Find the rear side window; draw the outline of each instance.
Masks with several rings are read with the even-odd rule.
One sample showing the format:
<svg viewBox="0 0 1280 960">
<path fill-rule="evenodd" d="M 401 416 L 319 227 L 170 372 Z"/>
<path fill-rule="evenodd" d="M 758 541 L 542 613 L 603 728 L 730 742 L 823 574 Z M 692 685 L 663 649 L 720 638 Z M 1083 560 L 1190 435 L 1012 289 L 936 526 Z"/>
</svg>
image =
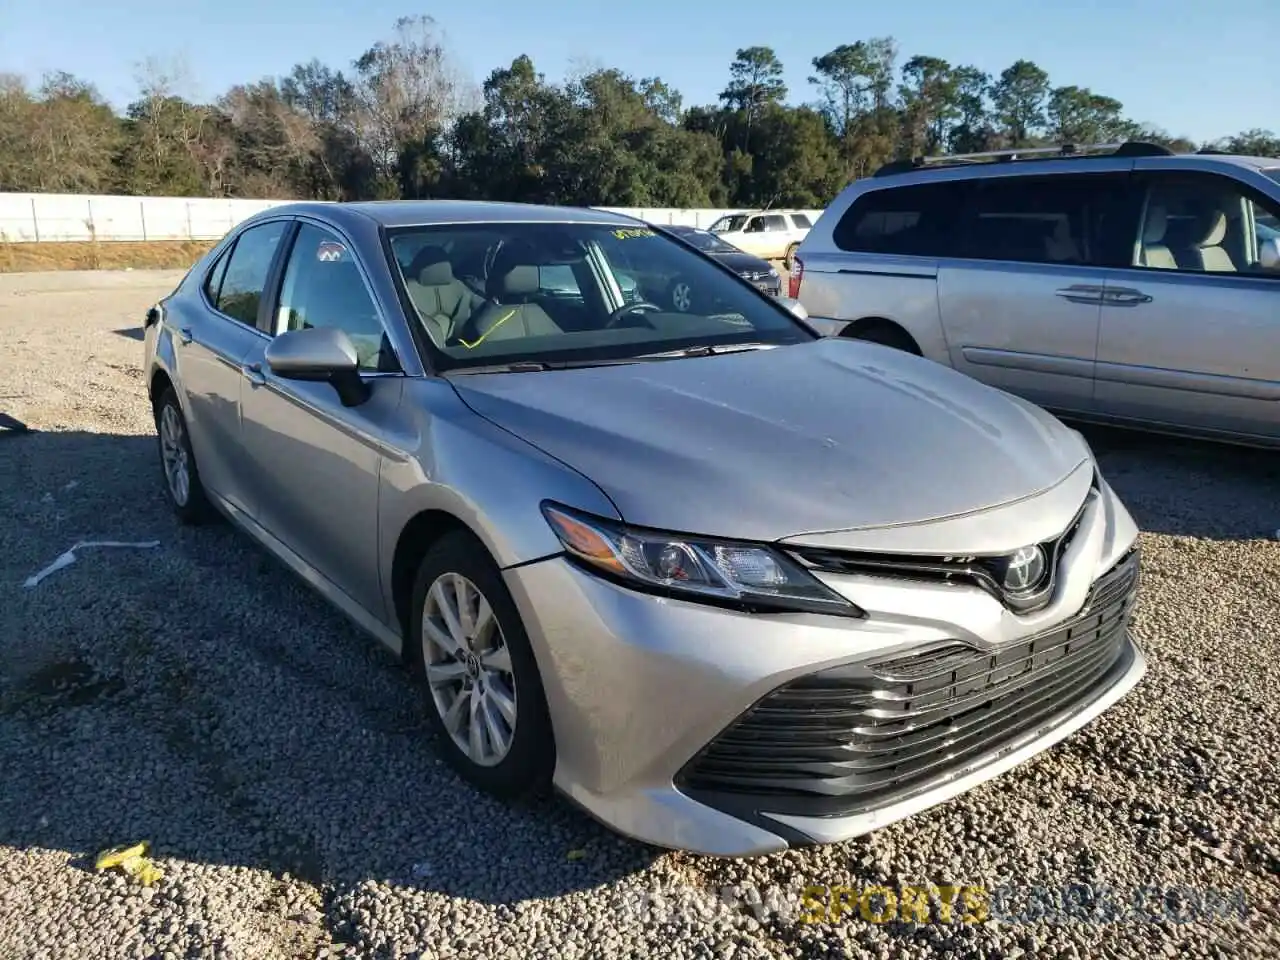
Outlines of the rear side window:
<svg viewBox="0 0 1280 960">
<path fill-rule="evenodd" d="M 230 256 L 231 248 L 227 248 L 220 256 L 206 278 L 204 285 L 204 290 L 210 303 L 216 306 L 222 282 Z"/>
<path fill-rule="evenodd" d="M 791 218 L 796 228 L 801 229 L 809 229 L 813 226 L 810 220 L 805 214 L 792 214 Z"/>
<path fill-rule="evenodd" d="M 859 197 L 837 222 L 832 235 L 836 246 L 843 251 L 898 255 L 941 256 L 947 255 L 955 219 L 964 197 L 964 184 L 959 181 L 874 190 Z"/>
<path fill-rule="evenodd" d="M 767 231 L 784 231 L 788 230 L 785 218 L 780 215 L 770 215 L 762 218 L 764 223 L 763 229 Z"/>
<path fill-rule="evenodd" d="M 1106 235 L 1123 203 L 1126 177 L 1120 173 L 1071 176 L 985 178 L 972 182 L 965 211 L 958 228 L 955 256 L 973 259 L 1068 265 L 1103 265 L 1115 260 Z"/>
<path fill-rule="evenodd" d="M 216 296 L 210 299 L 220 312 L 250 326 L 256 326 L 259 306 L 275 254 L 288 227 L 288 221 L 275 221 L 247 229 L 240 235 L 226 260 L 226 266 L 216 268 L 212 277 L 222 274 Z"/>
</svg>

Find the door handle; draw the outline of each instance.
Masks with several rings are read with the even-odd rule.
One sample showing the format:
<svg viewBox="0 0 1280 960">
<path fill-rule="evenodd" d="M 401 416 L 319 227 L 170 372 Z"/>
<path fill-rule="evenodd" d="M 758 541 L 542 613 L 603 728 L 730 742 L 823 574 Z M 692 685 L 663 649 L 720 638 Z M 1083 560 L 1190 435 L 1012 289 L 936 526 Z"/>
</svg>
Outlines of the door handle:
<svg viewBox="0 0 1280 960">
<path fill-rule="evenodd" d="M 189 327 L 183 327 L 179 329 L 178 334 L 180 341 L 183 345 L 188 345 L 192 343 L 193 339 L 193 330 Z"/>
<path fill-rule="evenodd" d="M 1104 302 L 1116 305 L 1128 306 L 1152 302 L 1152 296 L 1143 293 L 1137 289 L 1129 288 L 1112 288 L 1105 291 Z"/>
<path fill-rule="evenodd" d="M 254 387 L 265 385 L 266 381 L 261 371 L 261 365 L 257 363 L 246 364 L 241 366 L 241 373 Z"/>
<path fill-rule="evenodd" d="M 1099 285 L 1077 284 L 1055 290 L 1055 295 L 1074 303 L 1091 304 L 1096 304 L 1101 302 L 1105 287 Z"/>
</svg>

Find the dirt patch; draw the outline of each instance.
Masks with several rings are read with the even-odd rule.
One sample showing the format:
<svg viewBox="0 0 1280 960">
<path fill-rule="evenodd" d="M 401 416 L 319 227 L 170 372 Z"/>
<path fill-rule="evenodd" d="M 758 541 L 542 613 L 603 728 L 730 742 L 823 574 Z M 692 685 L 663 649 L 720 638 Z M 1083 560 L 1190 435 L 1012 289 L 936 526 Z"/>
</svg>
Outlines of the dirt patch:
<svg viewBox="0 0 1280 960">
<path fill-rule="evenodd" d="M 53 271 L 92 269 L 185 269 L 214 245 L 215 241 L 158 241 L 148 242 L 112 241 L 108 242 L 48 242 L 0 243 L 0 272 Z"/>
</svg>

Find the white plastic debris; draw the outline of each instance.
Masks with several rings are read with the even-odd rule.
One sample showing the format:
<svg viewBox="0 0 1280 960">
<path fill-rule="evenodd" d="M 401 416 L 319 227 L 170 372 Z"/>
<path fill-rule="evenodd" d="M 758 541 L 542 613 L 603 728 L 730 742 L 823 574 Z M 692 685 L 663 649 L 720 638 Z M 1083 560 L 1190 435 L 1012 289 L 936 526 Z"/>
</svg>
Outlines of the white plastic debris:
<svg viewBox="0 0 1280 960">
<path fill-rule="evenodd" d="M 24 587 L 33 588 L 50 575 L 76 562 L 76 551 L 88 548 L 107 548 L 152 549 L 160 546 L 160 541 L 134 542 L 104 541 L 81 541 L 74 545 L 43 569 L 30 577 L 24 583 Z"/>
</svg>

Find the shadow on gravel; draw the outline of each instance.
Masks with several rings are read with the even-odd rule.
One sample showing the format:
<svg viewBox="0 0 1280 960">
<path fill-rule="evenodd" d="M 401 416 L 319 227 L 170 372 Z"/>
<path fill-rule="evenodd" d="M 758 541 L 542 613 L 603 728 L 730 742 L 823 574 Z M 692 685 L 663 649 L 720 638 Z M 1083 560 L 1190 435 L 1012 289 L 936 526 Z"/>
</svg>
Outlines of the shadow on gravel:
<svg viewBox="0 0 1280 960">
<path fill-rule="evenodd" d="M 11 440 L 0 460 L 0 765 L 0 844 L 64 851 L 75 868 L 100 848 L 149 838 L 155 857 L 198 864 L 252 867 L 309 881 L 335 896 L 372 881 L 504 905 L 592 888 L 646 868 L 657 854 L 652 849 L 620 839 L 556 797 L 505 805 L 471 789 L 435 757 L 424 705 L 415 684 L 384 649 L 354 628 L 272 558 L 224 521 L 195 529 L 178 526 L 162 500 L 154 437 L 52 432 Z M 27 590 L 23 581 L 81 539 L 160 540 L 160 549 L 84 551 L 74 563 Z M 336 933 L 345 920 L 330 916 Z"/>
<path fill-rule="evenodd" d="M 1107 480 L 1125 503 L 1141 529 L 1146 532 L 1220 540 L 1270 539 L 1280 528 L 1280 453 L 1206 441 L 1178 439 L 1134 431 L 1075 423 L 1092 446 Z"/>
<path fill-rule="evenodd" d="M 140 342 L 145 341 L 145 332 L 139 327 L 130 327 L 118 329 L 114 331 L 117 335 Z"/>
</svg>

